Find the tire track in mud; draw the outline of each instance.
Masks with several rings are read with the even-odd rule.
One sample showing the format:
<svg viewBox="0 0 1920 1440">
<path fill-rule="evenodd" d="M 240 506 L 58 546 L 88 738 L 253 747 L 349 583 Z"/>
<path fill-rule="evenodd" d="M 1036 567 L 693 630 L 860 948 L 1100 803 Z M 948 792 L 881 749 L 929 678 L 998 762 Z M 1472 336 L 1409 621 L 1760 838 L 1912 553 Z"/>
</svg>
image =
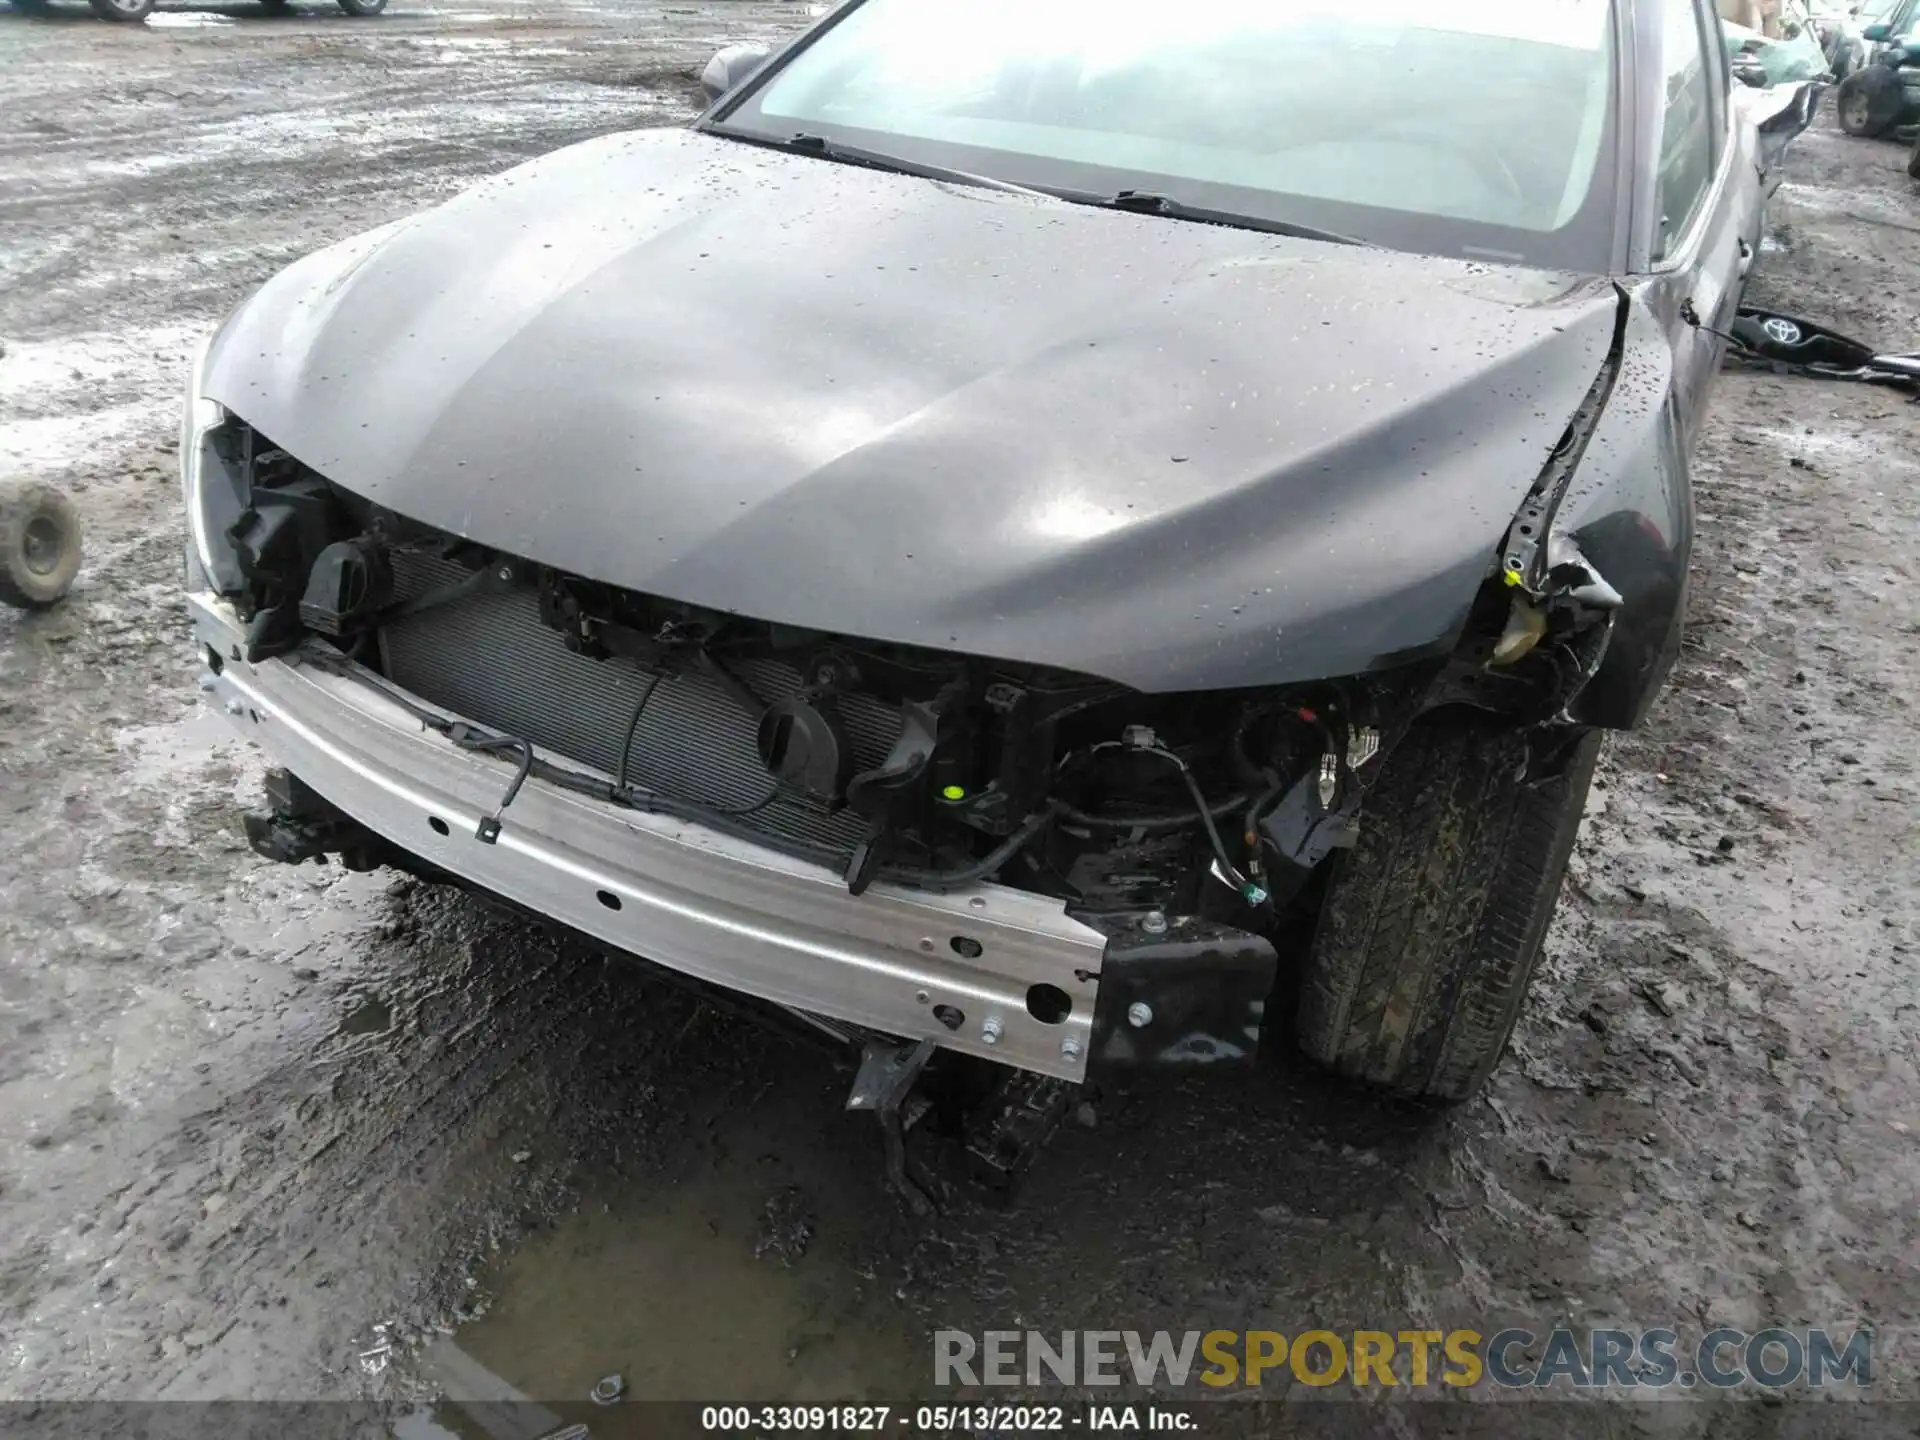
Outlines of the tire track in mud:
<svg viewBox="0 0 1920 1440">
<path fill-rule="evenodd" d="M 299 1321 L 306 1342 L 344 1359 L 366 1322 L 351 1291 L 390 1295 L 403 1279 L 430 1294 L 480 1254 L 510 1241 L 523 1217 L 560 1204 L 559 1177 L 577 1162 L 583 1127 L 569 1120 L 564 1064 L 600 992 L 578 976 L 592 959 L 516 922 L 498 920 L 453 897 L 401 899 L 368 946 L 381 958 L 335 993 L 348 1014 L 370 994 L 389 1010 L 389 1024 L 376 1035 L 310 1034 L 252 1046 L 257 1053 L 281 1052 L 239 1095 L 183 1118 L 178 1129 L 134 1160 L 151 1178 L 124 1192 L 102 1226 L 120 1240 L 97 1261 L 106 1274 L 146 1264 L 164 1270 L 193 1297 L 153 1308 L 123 1304 L 119 1319 L 148 1316 L 148 1339 L 178 1370 L 166 1394 L 249 1394 L 259 1354 L 218 1352 L 222 1325 L 286 1303 L 286 1288 L 338 1293 L 341 1306 L 312 1305 Z M 89 1378 L 109 1388 L 134 1380 L 148 1356 L 136 1355 Z M 650 1030 L 680 1019 L 669 1007 L 633 1026 L 634 1041 L 645 1054 Z M 429 1314 L 419 1299 L 390 1317 L 403 1330 L 424 1331 Z M 453 1315 L 472 1298 L 443 1287 L 433 1302 Z M 305 1383 L 356 1383 L 338 1365 Z M 513 966 L 506 984 L 486 971 Z M 302 1283 L 285 1288 L 275 1280 L 296 1274 Z M 268 1356 L 269 1373 L 290 1357 Z"/>
<path fill-rule="evenodd" d="M 1698 537 L 1688 639 L 1672 688 L 1645 731 L 1618 740 L 1609 754 L 1606 804 L 1594 818 L 1563 914 L 1552 977 L 1568 986 L 1522 1029 L 1518 1069 L 1537 1093 L 1495 1091 L 1516 1154 L 1502 1167 L 1510 1185 L 1530 1150 L 1571 1202 L 1590 1247 L 1553 1277 L 1555 1288 L 1625 1310 L 1636 1289 L 1726 1323 L 1875 1324 L 1905 1355 L 1888 1366 L 1911 1394 L 1917 1222 L 1900 1197 L 1914 1190 L 1913 1112 L 1920 1089 L 1910 1034 L 1920 983 L 1910 960 L 1915 893 L 1912 760 L 1898 736 L 1911 730 L 1918 626 L 1886 598 L 1908 579 L 1920 523 L 1909 454 L 1917 423 L 1904 399 L 1861 388 L 1732 372 L 1722 377 L 1697 465 Z M 1800 209 L 1789 191 L 1781 215 L 1799 241 L 1759 279 L 1755 298 L 1846 326 L 1890 322 L 1886 288 L 1920 262 L 1920 249 L 1900 232 L 1840 228 Z M 1815 131 L 1802 167 L 1872 171 L 1882 150 Z M 1917 209 L 1905 182 L 1889 203 Z M 1858 1266 L 1861 1253 L 1883 1257 L 1877 1272 Z M 1910 304 L 1894 325 L 1920 328 Z M 1822 745 L 1846 752 L 1822 766 Z"/>
<path fill-rule="evenodd" d="M 0 138 L 0 283 L 12 291 L 10 334 L 30 337 L 71 324 L 76 310 L 151 308 L 155 299 L 215 316 L 273 270 L 311 249 L 445 197 L 473 179 L 568 143 L 610 131 L 685 118 L 698 106 L 698 88 L 686 80 L 712 47 L 648 6 L 629 18 L 627 33 L 609 33 L 605 17 L 561 15 L 551 22 L 464 25 L 452 36 L 412 18 L 393 17 L 349 40 L 313 37 L 314 26 L 262 21 L 175 44 L 158 56 L 145 48 L 120 57 L 135 68 L 103 94 L 97 70 L 79 76 L 28 51 L 9 73 L 15 133 Z M 794 24 L 793 7 L 737 2 L 723 7 L 719 37 L 776 37 Z M 0 64 L 19 39 L 66 27 L 0 25 Z M 447 63 L 463 46 L 497 41 L 502 48 L 473 53 L 467 64 Z M 17 133 L 37 120 L 64 133 Z M 206 254 L 213 237 L 225 241 L 224 256 Z M 75 27 L 72 40 L 98 39 Z M 160 267 L 137 263 L 158 254 Z"/>
</svg>

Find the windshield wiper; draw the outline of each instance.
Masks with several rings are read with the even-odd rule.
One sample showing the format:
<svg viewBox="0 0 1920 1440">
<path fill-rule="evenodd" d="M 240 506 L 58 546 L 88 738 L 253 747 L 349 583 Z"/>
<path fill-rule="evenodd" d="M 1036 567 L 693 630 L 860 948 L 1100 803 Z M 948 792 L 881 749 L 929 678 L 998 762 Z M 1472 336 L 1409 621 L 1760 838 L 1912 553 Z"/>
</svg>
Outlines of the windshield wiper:
<svg viewBox="0 0 1920 1440">
<path fill-rule="evenodd" d="M 1246 229 L 1338 244 L 1375 248 L 1372 242 L 1342 233 L 1285 220 L 1249 215 L 1192 205 L 1158 192 L 1128 189 L 1106 197 L 1081 194 L 1061 194 L 1063 198 L 1086 204 L 1194 222 Z"/>
<path fill-rule="evenodd" d="M 956 184 L 1189 221 L 1367 248 L 1378 248 L 1370 240 L 1290 221 L 1192 205 L 1158 192 L 1127 189 L 1110 196 L 1058 188 L 1038 188 L 851 145 L 811 132 L 797 132 L 785 139 L 744 133 L 715 126 L 710 133 L 752 144 L 817 156 L 838 162 Z"/>
<path fill-rule="evenodd" d="M 822 157 L 833 161 L 955 184 L 1021 194 L 1051 197 L 1051 193 L 986 176 L 922 162 L 842 143 L 814 133 L 799 132 L 786 139 L 768 138 L 717 129 L 713 133 L 748 142 Z"/>
</svg>

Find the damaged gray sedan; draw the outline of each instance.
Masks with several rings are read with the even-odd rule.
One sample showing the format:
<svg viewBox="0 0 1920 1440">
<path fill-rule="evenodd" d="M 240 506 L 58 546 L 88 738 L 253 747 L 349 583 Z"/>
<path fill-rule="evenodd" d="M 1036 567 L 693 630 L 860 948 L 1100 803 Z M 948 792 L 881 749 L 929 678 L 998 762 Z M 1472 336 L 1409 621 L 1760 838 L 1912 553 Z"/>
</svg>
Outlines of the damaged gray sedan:
<svg viewBox="0 0 1920 1440">
<path fill-rule="evenodd" d="M 265 855 L 396 866 L 489 893 L 843 1041 L 866 1058 L 854 1104 L 891 1112 L 929 1060 L 996 1075 L 1030 1116 L 1109 1068 L 1227 1066 L 1288 1035 L 1333 1070 L 1401 1094 L 1459 1099 L 1484 1081 L 1516 1023 L 1606 731 L 1642 720 L 1677 653 L 1691 537 L 1688 459 L 1784 141 L 1805 125 L 1811 93 L 1735 86 L 1706 0 L 1463 0 L 1456 4 L 1064 0 L 850 0 L 772 57 L 732 50 L 713 66 L 727 90 L 692 127 L 612 134 L 518 167 L 436 209 L 312 255 L 275 277 L 222 326 L 194 371 L 183 440 L 193 617 L 216 698 L 278 766 L 248 834 Z"/>
</svg>

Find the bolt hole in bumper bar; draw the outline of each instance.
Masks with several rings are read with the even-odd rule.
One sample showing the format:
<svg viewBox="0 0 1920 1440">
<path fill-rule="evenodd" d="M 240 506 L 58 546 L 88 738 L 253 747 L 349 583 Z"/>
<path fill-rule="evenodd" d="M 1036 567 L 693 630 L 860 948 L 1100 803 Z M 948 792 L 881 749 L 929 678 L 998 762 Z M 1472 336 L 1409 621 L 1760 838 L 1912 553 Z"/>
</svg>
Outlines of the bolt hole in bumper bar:
<svg viewBox="0 0 1920 1440">
<path fill-rule="evenodd" d="M 941 896 L 878 884 L 858 898 L 827 868 L 674 818 L 640 813 L 528 779 L 494 844 L 475 838 L 478 824 L 495 810 L 514 770 L 513 756 L 484 757 L 455 748 L 369 682 L 290 657 L 249 664 L 242 659 L 242 624 L 227 601 L 195 592 L 188 603 L 197 638 L 223 659 L 207 685 L 237 726 L 273 759 L 353 820 L 447 872 L 623 950 L 710 983 L 793 1008 L 1072 1081 L 1085 1080 L 1107 936 L 1067 915 L 1061 902 L 996 884 Z M 1067 1015 L 1049 1023 L 1029 1014 L 1029 994 L 1046 985 L 1068 997 Z"/>
</svg>

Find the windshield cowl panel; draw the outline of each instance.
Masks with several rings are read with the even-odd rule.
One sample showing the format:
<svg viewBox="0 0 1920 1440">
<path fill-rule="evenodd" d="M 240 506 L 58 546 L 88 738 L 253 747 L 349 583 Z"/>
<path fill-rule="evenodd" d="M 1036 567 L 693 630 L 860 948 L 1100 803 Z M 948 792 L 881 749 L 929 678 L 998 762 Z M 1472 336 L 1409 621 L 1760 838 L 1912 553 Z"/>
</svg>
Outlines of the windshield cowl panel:
<svg viewBox="0 0 1920 1440">
<path fill-rule="evenodd" d="M 1323 230 L 1393 248 L 1596 272 L 1609 269 L 1613 231 L 1614 51 L 1609 0 L 1462 0 L 1442 7 L 1396 0 L 1357 7 L 1325 0 L 1190 0 L 1178 7 L 1125 0 L 869 0 L 846 7 L 708 126 L 717 133 L 782 142 L 801 132 L 882 155 L 1078 197 L 1151 190 L 1186 209 Z"/>
</svg>

